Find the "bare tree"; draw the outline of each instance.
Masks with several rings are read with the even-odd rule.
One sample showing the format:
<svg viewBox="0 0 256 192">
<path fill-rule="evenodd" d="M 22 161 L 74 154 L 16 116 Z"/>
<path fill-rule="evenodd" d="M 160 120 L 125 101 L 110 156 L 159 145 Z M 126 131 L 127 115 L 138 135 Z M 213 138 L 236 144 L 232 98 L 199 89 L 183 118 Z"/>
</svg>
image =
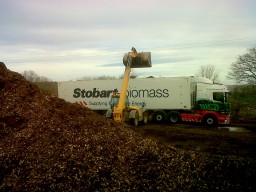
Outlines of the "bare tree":
<svg viewBox="0 0 256 192">
<path fill-rule="evenodd" d="M 217 83 L 215 82 L 219 82 L 219 71 L 217 71 L 214 65 L 203 65 L 205 66 L 201 66 L 197 74 L 197 76 L 204 77 L 210 79 L 214 82 Z"/>
<path fill-rule="evenodd" d="M 34 71 L 30 70 L 26 70 L 20 74 L 25 77 L 25 79 L 31 82 L 47 82 L 51 80 L 46 77 L 37 75 Z"/>
<path fill-rule="evenodd" d="M 240 55 L 237 60 L 233 63 L 231 65 L 230 70 L 228 74 L 227 78 L 236 80 L 239 83 L 244 82 L 250 85 L 255 85 L 256 83 L 256 47 L 248 49 L 248 52 L 243 55 Z"/>
</svg>

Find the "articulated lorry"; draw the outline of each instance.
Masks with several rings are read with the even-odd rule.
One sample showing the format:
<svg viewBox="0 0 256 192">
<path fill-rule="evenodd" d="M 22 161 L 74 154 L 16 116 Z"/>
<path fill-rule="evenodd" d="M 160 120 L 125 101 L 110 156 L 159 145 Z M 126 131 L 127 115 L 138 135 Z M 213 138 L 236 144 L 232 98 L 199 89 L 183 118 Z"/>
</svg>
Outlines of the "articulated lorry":
<svg viewBox="0 0 256 192">
<path fill-rule="evenodd" d="M 215 84 L 209 79 L 191 76 L 185 76 L 182 77 L 143 78 L 130 79 L 127 91 L 127 95 L 129 99 L 130 105 L 140 107 L 149 114 L 149 119 L 159 123 L 167 121 L 173 123 L 184 121 L 203 123 L 207 125 L 228 124 L 230 120 L 230 105 L 228 102 L 228 97 L 229 91 L 225 85 L 219 84 Z M 78 81 L 67 81 L 58 83 L 58 93 L 59 97 L 73 103 L 76 102 L 82 105 L 98 112 L 104 115 L 111 107 L 111 96 L 114 91 L 121 87 L 122 81 L 120 78 L 115 80 L 100 80 Z"/>
</svg>

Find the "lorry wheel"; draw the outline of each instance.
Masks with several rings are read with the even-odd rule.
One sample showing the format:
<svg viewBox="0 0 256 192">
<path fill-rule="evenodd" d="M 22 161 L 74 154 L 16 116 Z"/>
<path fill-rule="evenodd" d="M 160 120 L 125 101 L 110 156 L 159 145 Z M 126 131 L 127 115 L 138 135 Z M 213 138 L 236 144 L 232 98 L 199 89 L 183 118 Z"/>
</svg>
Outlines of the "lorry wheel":
<svg viewBox="0 0 256 192">
<path fill-rule="evenodd" d="M 217 125 L 217 121 L 215 117 L 211 115 L 207 115 L 209 116 L 205 116 L 203 120 L 203 124 L 207 126 L 213 126 Z"/>
<path fill-rule="evenodd" d="M 171 111 L 173 112 L 169 112 L 168 115 L 168 121 L 171 123 L 177 123 L 181 121 L 180 113 L 175 111 Z"/>
<path fill-rule="evenodd" d="M 166 119 L 166 114 L 162 111 L 156 111 L 153 115 L 153 121 L 157 123 L 163 123 Z"/>
</svg>

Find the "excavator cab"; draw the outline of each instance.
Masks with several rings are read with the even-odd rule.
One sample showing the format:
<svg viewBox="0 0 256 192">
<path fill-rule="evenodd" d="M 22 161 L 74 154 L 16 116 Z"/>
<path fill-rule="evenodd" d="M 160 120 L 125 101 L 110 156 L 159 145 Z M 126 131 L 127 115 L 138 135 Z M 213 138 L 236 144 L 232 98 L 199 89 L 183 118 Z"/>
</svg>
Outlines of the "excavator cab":
<svg viewBox="0 0 256 192">
<path fill-rule="evenodd" d="M 120 94 L 119 94 L 117 89 L 113 89 L 115 90 L 112 92 L 111 100 L 109 102 L 110 108 L 113 109 L 115 108 L 113 107 L 117 107 L 119 102 Z M 125 106 L 128 107 L 129 105 L 129 100 L 127 95 L 126 97 Z"/>
</svg>

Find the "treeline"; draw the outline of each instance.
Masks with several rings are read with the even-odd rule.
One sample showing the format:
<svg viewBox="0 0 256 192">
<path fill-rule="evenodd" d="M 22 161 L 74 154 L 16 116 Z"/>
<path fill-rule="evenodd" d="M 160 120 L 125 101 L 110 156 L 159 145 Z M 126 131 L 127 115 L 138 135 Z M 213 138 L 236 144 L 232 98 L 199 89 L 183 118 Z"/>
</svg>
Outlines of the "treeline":
<svg viewBox="0 0 256 192">
<path fill-rule="evenodd" d="M 231 92 L 230 99 L 232 110 L 231 118 L 237 120 L 249 119 L 256 120 L 256 85 L 237 85 L 239 86 L 235 86 L 233 90 Z"/>
<path fill-rule="evenodd" d="M 249 104 L 255 105 L 256 103 L 256 85 L 241 85 L 239 86 L 235 86 L 234 90 L 232 91 L 231 98 L 234 101 L 241 102 L 245 102 Z"/>
</svg>

